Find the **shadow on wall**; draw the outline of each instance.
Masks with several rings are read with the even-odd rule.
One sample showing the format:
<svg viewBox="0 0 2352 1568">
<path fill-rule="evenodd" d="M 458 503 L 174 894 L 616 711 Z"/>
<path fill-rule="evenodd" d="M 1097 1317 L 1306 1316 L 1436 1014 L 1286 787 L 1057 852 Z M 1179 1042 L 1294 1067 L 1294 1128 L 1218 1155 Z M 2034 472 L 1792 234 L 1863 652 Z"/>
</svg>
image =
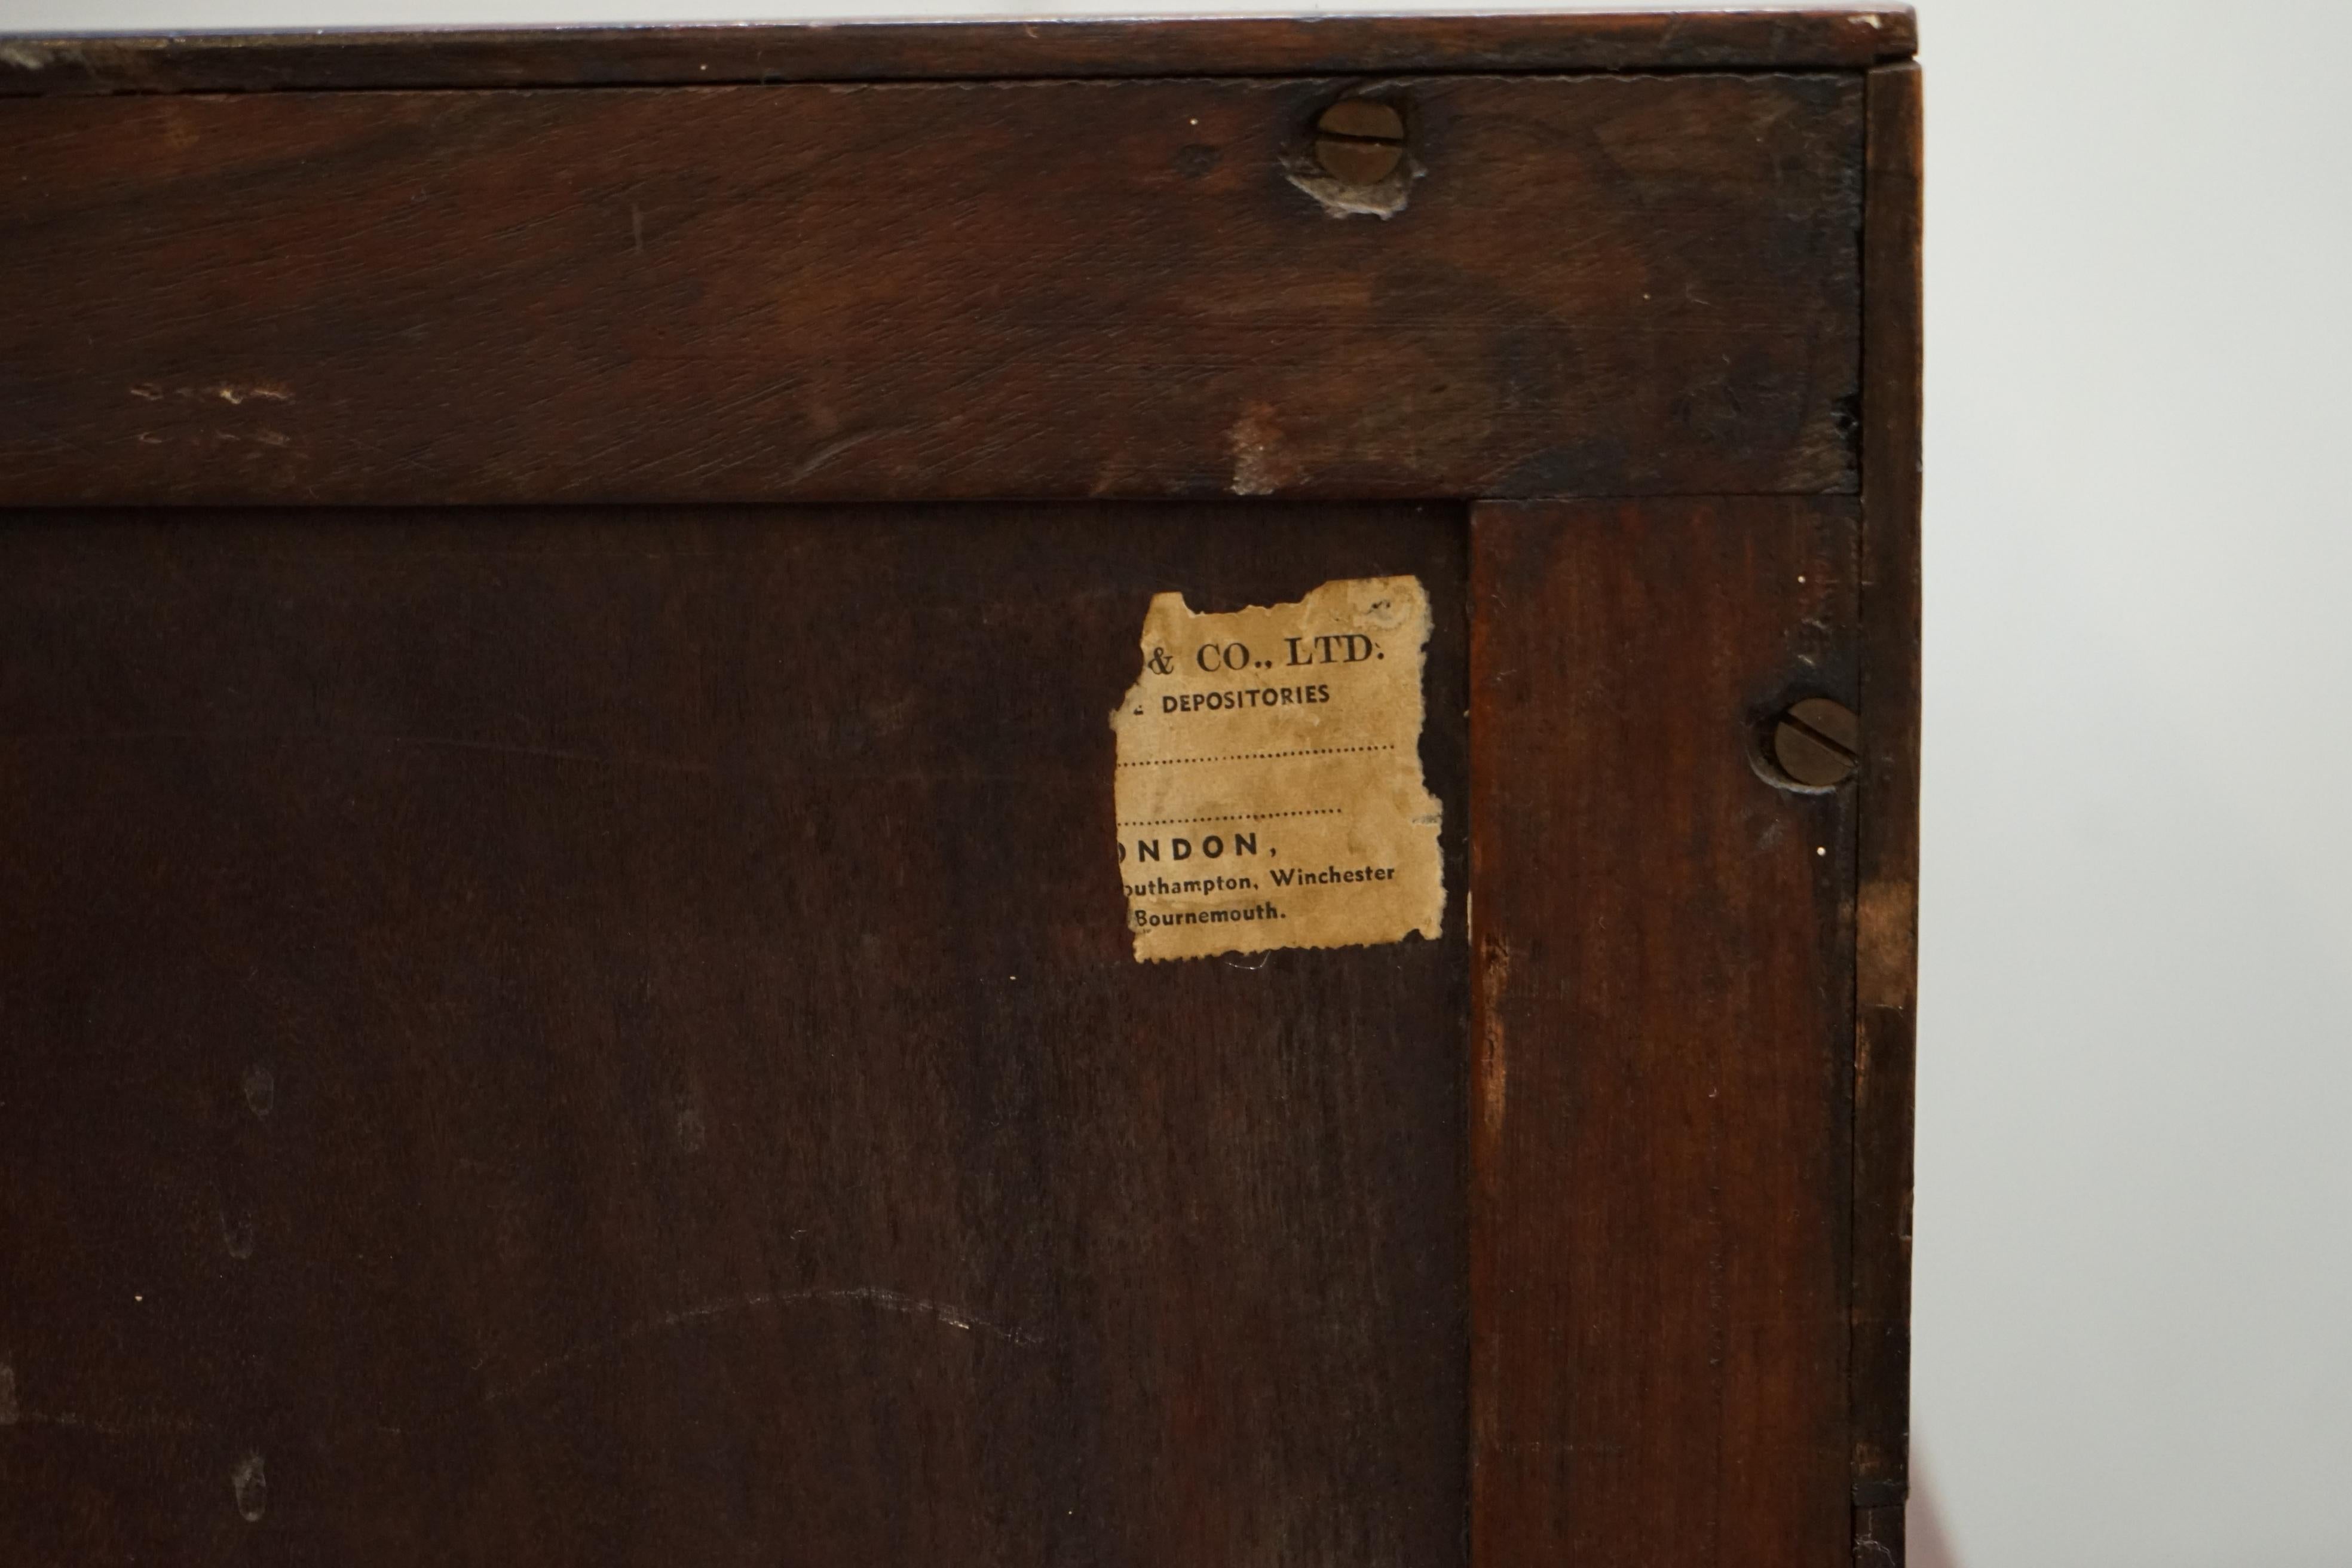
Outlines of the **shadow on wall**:
<svg viewBox="0 0 2352 1568">
<path fill-rule="evenodd" d="M 1958 1559 L 1953 1550 L 1950 1536 L 1945 1529 L 1938 1500 L 1915 1451 L 1911 1466 L 1911 1490 L 1906 1511 L 1905 1526 L 1907 1568 L 1959 1568 Z"/>
</svg>

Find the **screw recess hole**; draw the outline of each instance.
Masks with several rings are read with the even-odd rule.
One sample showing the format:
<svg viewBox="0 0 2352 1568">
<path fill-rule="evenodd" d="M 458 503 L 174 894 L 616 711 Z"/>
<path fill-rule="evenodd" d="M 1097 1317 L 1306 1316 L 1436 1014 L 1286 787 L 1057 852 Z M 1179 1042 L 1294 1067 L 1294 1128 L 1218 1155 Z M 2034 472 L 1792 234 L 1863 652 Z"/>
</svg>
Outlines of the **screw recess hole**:
<svg viewBox="0 0 2352 1568">
<path fill-rule="evenodd" d="M 1849 781 L 1857 768 L 1860 747 L 1860 722 L 1853 711 L 1831 698 L 1809 698 L 1791 704 L 1772 721 L 1765 747 L 1771 763 L 1788 781 L 1805 788 L 1832 789 Z"/>
</svg>

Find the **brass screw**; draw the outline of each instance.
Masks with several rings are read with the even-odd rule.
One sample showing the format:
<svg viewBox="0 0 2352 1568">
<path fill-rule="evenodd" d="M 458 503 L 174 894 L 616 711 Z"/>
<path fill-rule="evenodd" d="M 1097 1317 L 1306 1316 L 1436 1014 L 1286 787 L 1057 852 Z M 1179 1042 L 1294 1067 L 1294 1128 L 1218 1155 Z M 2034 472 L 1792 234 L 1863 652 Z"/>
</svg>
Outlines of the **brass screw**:
<svg viewBox="0 0 2352 1568">
<path fill-rule="evenodd" d="M 1771 740 L 1773 760 L 1790 779 L 1808 787 L 1832 787 L 1845 782 L 1855 770 L 1860 748 L 1859 720 L 1851 710 L 1828 698 L 1811 698 L 1794 703 L 1776 721 Z"/>
<path fill-rule="evenodd" d="M 1318 117 L 1314 150 L 1317 161 L 1328 174 L 1348 185 L 1370 186 L 1389 178 L 1402 163 L 1405 153 L 1405 124 L 1401 111 L 1392 104 L 1373 99 L 1349 97 L 1331 105 Z"/>
</svg>

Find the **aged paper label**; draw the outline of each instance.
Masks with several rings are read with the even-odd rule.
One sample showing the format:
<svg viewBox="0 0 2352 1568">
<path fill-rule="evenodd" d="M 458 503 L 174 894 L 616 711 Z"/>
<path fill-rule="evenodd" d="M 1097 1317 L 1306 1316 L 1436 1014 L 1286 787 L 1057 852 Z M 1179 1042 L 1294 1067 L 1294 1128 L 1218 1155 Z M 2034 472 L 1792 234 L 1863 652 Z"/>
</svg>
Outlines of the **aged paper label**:
<svg viewBox="0 0 2352 1568">
<path fill-rule="evenodd" d="M 1427 594 L 1416 577 L 1330 581 L 1293 604 L 1196 615 L 1178 592 L 1155 595 L 1142 626 L 1142 671 L 1111 721 L 1117 738 L 1115 794 L 1119 859 L 1137 960 L 1177 959 L 1279 948 L 1349 946 L 1439 936 L 1444 904 L 1437 801 L 1425 786 L 1420 763 L 1424 652 L 1432 625 Z"/>
</svg>

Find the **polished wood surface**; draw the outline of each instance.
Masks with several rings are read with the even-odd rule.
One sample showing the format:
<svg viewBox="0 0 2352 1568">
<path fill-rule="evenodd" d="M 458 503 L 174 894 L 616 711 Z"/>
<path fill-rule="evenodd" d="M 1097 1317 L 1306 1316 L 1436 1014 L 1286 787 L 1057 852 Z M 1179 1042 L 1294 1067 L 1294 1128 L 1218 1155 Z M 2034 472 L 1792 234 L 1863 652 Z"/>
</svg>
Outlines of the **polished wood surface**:
<svg viewBox="0 0 2352 1568">
<path fill-rule="evenodd" d="M 17 502 L 535 502 L 1307 495 L 1389 496 L 1853 489 L 1859 364 L 1861 77 L 1846 75 L 1402 79 L 1381 89 L 1406 111 L 1419 177 L 1395 217 L 1334 216 L 1299 178 L 1316 118 L 1349 83 L 1222 80 L 609 92 L 351 93 L 0 101 L 12 174 L 0 196 L 0 461 Z"/>
</svg>

